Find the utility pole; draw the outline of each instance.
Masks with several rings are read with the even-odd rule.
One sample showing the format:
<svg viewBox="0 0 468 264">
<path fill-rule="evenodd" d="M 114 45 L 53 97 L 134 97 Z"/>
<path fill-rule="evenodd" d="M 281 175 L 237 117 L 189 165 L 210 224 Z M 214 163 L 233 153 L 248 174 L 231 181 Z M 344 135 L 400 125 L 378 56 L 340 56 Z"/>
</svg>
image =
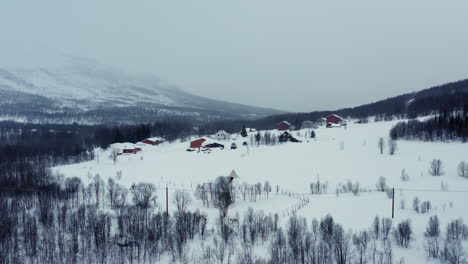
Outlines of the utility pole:
<svg viewBox="0 0 468 264">
<path fill-rule="evenodd" d="M 392 188 L 392 219 L 394 219 L 394 206 L 395 192 L 395 188 Z"/>
</svg>

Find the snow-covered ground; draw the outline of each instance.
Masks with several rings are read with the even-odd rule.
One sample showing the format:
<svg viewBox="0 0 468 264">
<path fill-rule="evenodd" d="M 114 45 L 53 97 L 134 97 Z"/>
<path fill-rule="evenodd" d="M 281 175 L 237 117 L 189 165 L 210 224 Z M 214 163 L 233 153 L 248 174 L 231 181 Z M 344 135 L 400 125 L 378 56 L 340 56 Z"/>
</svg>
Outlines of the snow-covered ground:
<svg viewBox="0 0 468 264">
<path fill-rule="evenodd" d="M 468 180 L 457 176 L 456 167 L 461 160 L 468 161 L 468 146 L 462 143 L 433 143 L 406 141 L 398 141 L 398 148 L 395 155 L 389 155 L 386 148 L 382 156 L 377 147 L 378 138 L 383 137 L 387 140 L 389 130 L 397 121 L 363 124 L 349 124 L 347 128 L 320 128 L 315 130 L 316 139 L 303 138 L 306 130 L 291 133 L 301 139 L 303 143 L 288 143 L 271 146 L 242 146 L 243 141 L 250 141 L 240 137 L 226 141 L 218 141 L 226 146 L 224 150 L 216 149 L 209 153 L 188 152 L 189 142 L 165 143 L 158 146 L 141 145 L 143 151 L 135 155 L 120 155 L 115 165 L 109 157 L 109 151 L 98 151 L 97 158 L 93 161 L 53 168 L 68 177 L 79 176 L 86 182 L 98 173 L 105 181 L 110 177 L 116 178 L 119 173 L 122 177 L 118 182 L 129 187 L 132 183 L 151 182 L 162 188 L 168 186 L 170 195 L 177 189 L 194 190 L 197 184 L 214 180 L 217 176 L 226 176 L 234 169 L 241 178 L 236 180 L 238 184 L 245 182 L 252 184 L 269 181 L 273 188 L 269 200 L 265 197 L 256 202 L 243 201 L 240 197 L 230 211 L 230 215 L 238 212 L 242 215 L 250 207 L 270 213 L 278 213 L 283 220 L 297 207 L 299 200 L 288 195 L 276 195 L 276 185 L 285 190 L 305 196 L 310 192 L 310 183 L 318 180 L 328 183 L 328 194 L 307 196 L 310 202 L 296 213 L 311 220 L 315 218 L 319 219 L 330 214 L 347 229 L 357 231 L 368 228 L 375 216 L 391 217 L 391 201 L 385 193 L 379 192 L 362 193 L 357 196 L 350 194 L 335 195 L 335 191 L 338 186 L 349 181 L 359 182 L 362 189 L 374 190 L 379 176 L 385 177 L 389 186 L 395 188 L 395 224 L 410 217 L 415 233 L 415 241 L 410 249 L 395 248 L 395 260 L 404 257 L 407 263 L 427 263 L 425 256 L 422 237 L 430 216 L 438 214 L 443 228 L 450 220 L 461 218 L 468 219 L 468 192 L 453 192 L 457 191 L 468 191 Z M 426 214 L 419 214 L 412 210 L 412 202 L 415 195 L 422 201 L 431 201 L 432 210 Z M 442 159 L 444 176 L 436 177 L 429 174 L 429 164 L 432 159 Z M 194 199 L 190 208 L 204 210 L 213 219 L 217 214 L 217 210 L 210 208 L 204 208 L 201 202 Z M 403 168 L 411 178 L 406 182 L 402 182 L 400 178 Z M 159 203 L 165 204 L 164 189 L 160 189 Z M 120 148 L 133 147 L 133 144 L 120 144 L 113 146 Z M 234 150 L 229 149 L 232 142 L 237 143 L 238 148 Z M 448 186 L 448 192 L 441 192 L 441 184 Z M 401 209 L 401 201 L 405 202 L 405 208 Z"/>
</svg>

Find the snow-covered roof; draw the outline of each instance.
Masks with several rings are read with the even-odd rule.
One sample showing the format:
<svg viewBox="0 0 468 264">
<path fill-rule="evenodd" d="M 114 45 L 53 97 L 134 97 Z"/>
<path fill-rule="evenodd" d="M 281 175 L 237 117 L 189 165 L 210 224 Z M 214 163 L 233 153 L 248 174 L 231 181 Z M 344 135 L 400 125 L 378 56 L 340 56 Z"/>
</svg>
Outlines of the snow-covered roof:
<svg viewBox="0 0 468 264">
<path fill-rule="evenodd" d="M 147 138 L 147 140 L 156 141 L 165 141 L 164 138 L 160 137 L 150 137 L 152 138 Z"/>
<path fill-rule="evenodd" d="M 328 116 L 334 116 L 344 121 L 346 120 L 346 119 L 340 116 L 335 114 L 332 114 Z"/>
<path fill-rule="evenodd" d="M 215 135 L 229 135 L 229 133 L 225 132 L 227 131 L 222 130 L 218 131 Z"/>
<path fill-rule="evenodd" d="M 231 177 L 233 179 L 239 178 L 239 177 L 235 171 L 236 170 L 232 170 L 229 176 L 227 177 Z"/>
<path fill-rule="evenodd" d="M 292 126 L 291 125 L 288 121 L 283 121 L 278 124 L 284 123 L 288 125 L 288 126 Z"/>
</svg>

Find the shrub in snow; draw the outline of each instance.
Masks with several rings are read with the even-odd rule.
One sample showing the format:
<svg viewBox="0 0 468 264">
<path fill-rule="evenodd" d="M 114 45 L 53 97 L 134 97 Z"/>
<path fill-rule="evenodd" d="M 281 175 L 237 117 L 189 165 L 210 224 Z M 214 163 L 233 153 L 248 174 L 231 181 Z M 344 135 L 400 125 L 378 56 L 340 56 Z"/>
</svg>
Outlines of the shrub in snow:
<svg viewBox="0 0 468 264">
<path fill-rule="evenodd" d="M 441 181 L 441 191 L 448 191 L 449 187 L 448 189 L 448 183 L 443 181 Z"/>
<path fill-rule="evenodd" d="M 418 197 L 414 197 L 413 202 L 413 210 L 417 212 L 418 214 L 420 211 L 419 209 L 420 201 Z"/>
<path fill-rule="evenodd" d="M 405 169 L 403 169 L 401 173 L 401 181 L 406 182 L 410 181 L 409 180 L 409 176 Z"/>
<path fill-rule="evenodd" d="M 388 150 L 390 155 L 394 155 L 397 149 L 397 144 L 395 140 L 391 139 L 389 139 L 388 142 Z"/>
<path fill-rule="evenodd" d="M 464 223 L 462 219 L 456 219 L 447 224 L 446 239 L 449 240 L 460 240 L 462 239 L 467 240 L 468 238 L 468 226 Z"/>
<path fill-rule="evenodd" d="M 385 142 L 383 138 L 381 138 L 383 137 L 379 138 L 378 143 L 377 145 L 381 155 L 382 154 L 383 154 L 385 146 Z"/>
<path fill-rule="evenodd" d="M 380 176 L 376 184 L 377 191 L 384 192 L 387 190 L 386 178 L 382 176 Z"/>
<path fill-rule="evenodd" d="M 121 180 L 123 175 L 122 171 L 120 170 L 116 172 L 116 178 L 117 180 Z"/>
<path fill-rule="evenodd" d="M 424 214 L 430 211 L 431 207 L 431 203 L 429 201 L 425 201 L 421 203 L 419 207 L 419 210 L 421 214 Z"/>
<path fill-rule="evenodd" d="M 391 199 L 393 198 L 393 189 L 389 188 L 387 188 L 386 193 L 388 198 Z"/>
<path fill-rule="evenodd" d="M 311 195 L 312 194 L 319 194 L 324 193 L 327 191 L 328 183 L 326 182 L 321 182 L 319 178 L 320 177 L 317 177 L 317 181 L 310 184 Z"/>
<path fill-rule="evenodd" d="M 429 174 L 433 176 L 441 176 L 444 174 L 442 166 L 442 161 L 439 159 L 433 159 L 430 164 Z"/>
<path fill-rule="evenodd" d="M 457 168 L 457 172 L 459 176 L 464 178 L 468 178 L 468 163 L 463 161 L 462 161 L 458 164 Z"/>
<path fill-rule="evenodd" d="M 467 254 L 465 250 L 461 241 L 459 240 L 446 240 L 444 244 L 443 248 L 440 254 L 440 257 L 441 261 L 446 263 L 453 264 L 463 264 L 467 263 Z"/>
<path fill-rule="evenodd" d="M 427 237 L 439 237 L 441 232 L 440 230 L 440 226 L 438 217 L 436 214 L 435 216 L 431 216 L 429 220 L 428 225 L 424 234 Z"/>
<path fill-rule="evenodd" d="M 409 219 L 401 221 L 394 230 L 393 233 L 394 238 L 397 245 L 401 247 L 408 248 L 413 235 L 413 233 L 410 219 Z"/>
</svg>

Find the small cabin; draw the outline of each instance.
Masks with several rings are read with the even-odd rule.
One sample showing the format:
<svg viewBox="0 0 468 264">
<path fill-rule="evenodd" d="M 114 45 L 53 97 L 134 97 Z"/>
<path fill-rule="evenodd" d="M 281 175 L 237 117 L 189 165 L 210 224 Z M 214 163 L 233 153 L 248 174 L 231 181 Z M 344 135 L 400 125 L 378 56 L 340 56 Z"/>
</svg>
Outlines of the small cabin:
<svg viewBox="0 0 468 264">
<path fill-rule="evenodd" d="M 151 145 L 158 145 L 164 142 L 163 140 L 155 139 L 157 140 L 153 139 L 146 139 L 142 141 L 143 143 Z"/>
<path fill-rule="evenodd" d="M 214 133 L 214 138 L 218 140 L 228 140 L 230 138 L 230 134 L 223 130 L 218 131 L 215 135 Z"/>
<path fill-rule="evenodd" d="M 292 136 L 288 131 L 286 131 L 282 133 L 279 137 L 279 141 L 280 143 L 291 142 L 302 142 Z"/>
<path fill-rule="evenodd" d="M 214 142 L 214 143 L 207 144 L 202 147 L 211 148 L 217 148 L 224 149 L 224 145 Z"/>
</svg>

